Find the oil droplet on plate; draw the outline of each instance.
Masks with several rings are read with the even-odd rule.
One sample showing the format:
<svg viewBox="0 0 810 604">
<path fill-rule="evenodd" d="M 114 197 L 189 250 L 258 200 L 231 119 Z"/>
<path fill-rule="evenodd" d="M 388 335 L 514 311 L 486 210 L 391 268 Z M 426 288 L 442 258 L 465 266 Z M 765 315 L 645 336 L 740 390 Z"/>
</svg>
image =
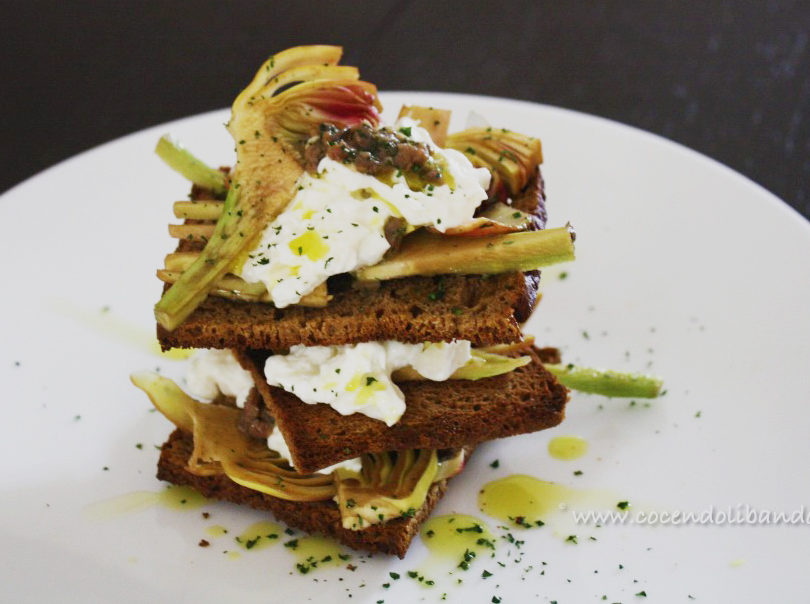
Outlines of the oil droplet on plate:
<svg viewBox="0 0 810 604">
<path fill-rule="evenodd" d="M 279 525 L 268 521 L 261 521 L 251 525 L 244 530 L 239 536 L 235 537 L 235 541 L 245 550 L 260 550 L 266 548 L 279 542 L 280 535 L 282 534 L 283 530 Z"/>
<path fill-rule="evenodd" d="M 167 351 L 162 351 L 153 330 L 147 329 L 110 311 L 109 307 L 104 307 L 99 311 L 94 311 L 77 305 L 65 299 L 53 299 L 48 302 L 49 306 L 62 315 L 70 318 L 106 336 L 167 359 L 176 360 L 183 360 L 187 358 L 193 353 L 193 349 L 182 349 L 174 348 Z"/>
<path fill-rule="evenodd" d="M 580 492 L 562 485 L 537 479 L 526 475 L 512 475 L 486 484 L 479 493 L 478 502 L 480 511 L 503 521 L 515 523 L 515 519 L 521 519 L 521 524 L 525 523 L 534 524 L 538 521 L 545 521 L 551 514 L 568 508 L 572 501 L 580 498 Z"/>
<path fill-rule="evenodd" d="M 192 487 L 184 486 L 171 485 L 158 494 L 158 503 L 166 507 L 174 509 L 194 509 L 202 506 L 207 503 L 207 499 Z"/>
<path fill-rule="evenodd" d="M 429 518 L 423 525 L 420 532 L 421 540 L 434 557 L 452 561 L 455 566 L 465 560 L 465 553 L 472 552 L 477 558 L 494 551 L 496 542 L 486 522 L 473 516 L 461 514 L 452 514 Z"/>
<path fill-rule="evenodd" d="M 574 436 L 559 436 L 551 439 L 548 444 L 548 453 L 555 459 L 568 461 L 577 459 L 585 455 L 588 449 L 588 445 L 587 441 L 580 437 Z"/>
<path fill-rule="evenodd" d="M 212 525 L 206 528 L 206 535 L 213 537 L 219 537 L 223 536 L 228 533 L 228 529 L 221 525 Z"/>
<path fill-rule="evenodd" d="M 308 536 L 299 538 L 286 542 L 285 546 L 293 552 L 297 558 L 296 569 L 303 575 L 320 568 L 340 566 L 352 557 L 344 552 L 338 543 L 327 538 L 315 536 Z"/>
<path fill-rule="evenodd" d="M 199 508 L 208 501 L 198 492 L 190 487 L 171 485 L 162 491 L 157 492 L 147 491 L 140 491 L 129 493 L 110 499 L 90 504 L 84 509 L 84 513 L 91 518 L 103 520 L 119 517 L 132 513 L 136 513 L 157 505 L 178 510 Z"/>
</svg>

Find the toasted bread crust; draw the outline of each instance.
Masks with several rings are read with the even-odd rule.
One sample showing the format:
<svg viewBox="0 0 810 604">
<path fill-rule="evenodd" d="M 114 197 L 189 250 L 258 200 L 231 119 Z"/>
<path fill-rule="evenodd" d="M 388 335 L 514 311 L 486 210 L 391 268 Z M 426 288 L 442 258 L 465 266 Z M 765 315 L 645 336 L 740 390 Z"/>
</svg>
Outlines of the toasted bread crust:
<svg viewBox="0 0 810 604">
<path fill-rule="evenodd" d="M 425 503 L 412 517 L 395 519 L 384 524 L 371 526 L 359 531 L 343 529 L 337 505 L 333 501 L 311 502 L 292 502 L 278 499 L 236 484 L 223 474 L 211 476 L 198 476 L 191 473 L 185 467 L 193 448 L 192 436 L 179 430 L 174 431 L 162 447 L 158 467 L 157 478 L 179 485 L 191 486 L 208 498 L 221 500 L 272 512 L 276 518 L 290 526 L 312 533 L 316 533 L 331 537 L 353 549 L 375 553 L 381 553 L 403 557 L 421 525 L 444 494 L 447 484 L 446 480 L 434 483 L 428 493 Z"/>
<path fill-rule="evenodd" d="M 164 349 L 175 347 L 285 350 L 296 344 L 313 345 L 339 345 L 366 341 L 391 340 L 415 343 L 430 341 L 470 340 L 478 347 L 522 340 L 519 321 L 526 318 L 534 304 L 537 282 L 519 273 L 509 273 L 485 279 L 475 276 L 418 277 L 383 282 L 378 289 L 351 289 L 337 294 L 325 309 L 298 307 L 278 309 L 269 304 L 245 303 L 210 297 L 198 307 L 192 315 L 171 333 L 158 325 L 157 337 Z M 443 293 L 442 299 L 432 300 L 440 289 Z"/>
<path fill-rule="evenodd" d="M 162 347 L 255 349 L 283 351 L 296 344 L 315 345 L 339 345 L 365 341 L 392 340 L 414 343 L 432 341 L 469 340 L 479 347 L 521 340 L 520 324 L 528 319 L 537 301 L 539 271 L 530 271 L 525 273 L 507 273 L 484 278 L 476 275 L 450 275 L 439 277 L 414 277 L 383 282 L 375 289 L 348 289 L 336 293 L 326 308 L 317 309 L 295 306 L 279 309 L 270 304 L 237 302 L 210 296 L 180 325 L 170 332 L 158 324 L 157 337 Z M 513 206 L 532 215 L 532 229 L 545 227 L 546 213 L 542 177 L 539 171 L 521 196 L 514 200 Z M 200 245 L 180 240 L 178 251 L 200 249 Z M 195 187 L 191 192 L 194 199 L 211 198 L 210 193 Z"/>
<path fill-rule="evenodd" d="M 304 403 L 294 395 L 267 384 L 263 374 L 265 354 L 238 354 L 242 363 L 251 369 L 258 389 L 290 448 L 293 464 L 300 472 L 311 472 L 364 453 L 423 448 L 428 449 L 451 448 L 553 427 L 563 421 L 568 392 L 541 364 L 546 353 L 533 348 L 530 352 L 532 363 L 506 374 L 476 381 L 462 380 L 447 382 L 415 381 L 398 384 L 406 399 L 406 412 L 394 426 L 388 427 L 384 422 L 359 414 L 344 417 L 327 405 Z"/>
</svg>

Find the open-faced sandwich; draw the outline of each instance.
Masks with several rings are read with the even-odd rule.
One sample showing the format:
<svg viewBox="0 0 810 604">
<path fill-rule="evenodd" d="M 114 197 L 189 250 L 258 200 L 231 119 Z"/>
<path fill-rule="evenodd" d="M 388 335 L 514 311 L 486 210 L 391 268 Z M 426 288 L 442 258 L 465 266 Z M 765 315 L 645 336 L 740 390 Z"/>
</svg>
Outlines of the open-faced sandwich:
<svg viewBox="0 0 810 604">
<path fill-rule="evenodd" d="M 234 103 L 228 128 L 236 144 L 236 164 L 230 169 L 210 169 L 164 137 L 157 153 L 193 181 L 191 200 L 174 203 L 175 215 L 185 223 L 169 227 L 179 244 L 158 272 L 166 287 L 155 309 L 161 346 L 204 349 L 192 362 L 188 385 L 194 399 L 167 378 L 142 372 L 132 378 L 177 428 L 161 451 L 159 478 L 195 487 L 204 495 L 266 509 L 291 526 L 335 537 L 351 547 L 403 556 L 418 529 L 474 447 L 484 441 L 548 428 L 562 421 L 569 390 L 556 379 L 593 379 L 576 368 L 560 365 L 556 350 L 536 348 L 519 330 L 535 307 L 540 267 L 573 259 L 573 233 L 568 226 L 547 230 L 539 139 L 497 128 L 476 128 L 448 134 L 449 112 L 427 107 L 404 107 L 396 124 L 382 125 L 376 87 L 359 79 L 356 68 L 338 65 L 342 49 L 328 45 L 291 48 L 268 59 Z"/>
</svg>

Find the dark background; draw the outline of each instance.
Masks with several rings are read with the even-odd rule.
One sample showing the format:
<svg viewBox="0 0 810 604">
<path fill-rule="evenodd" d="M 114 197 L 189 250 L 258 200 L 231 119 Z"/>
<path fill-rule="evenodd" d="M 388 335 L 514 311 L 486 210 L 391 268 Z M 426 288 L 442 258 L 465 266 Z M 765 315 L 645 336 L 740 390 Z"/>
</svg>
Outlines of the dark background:
<svg viewBox="0 0 810 604">
<path fill-rule="evenodd" d="M 524 99 L 593 113 L 657 133 L 694 148 L 745 174 L 810 218 L 810 4 L 806 1 L 690 1 L 486 2 L 391 1 L 365 2 L 115 2 L 57 2 L 0 0 L 3 149 L 1 191 L 63 159 L 118 136 L 175 118 L 227 106 L 269 54 L 299 43 L 336 43 L 346 47 L 344 63 L 360 66 L 363 77 L 385 90 L 425 90 L 466 92 Z"/>
</svg>

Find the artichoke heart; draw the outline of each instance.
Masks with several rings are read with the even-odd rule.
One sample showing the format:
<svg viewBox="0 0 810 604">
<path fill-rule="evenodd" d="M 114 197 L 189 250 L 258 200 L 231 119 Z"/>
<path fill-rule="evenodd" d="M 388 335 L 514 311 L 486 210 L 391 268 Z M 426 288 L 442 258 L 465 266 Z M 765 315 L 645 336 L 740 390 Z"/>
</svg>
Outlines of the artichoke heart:
<svg viewBox="0 0 810 604">
<path fill-rule="evenodd" d="M 422 507 L 431 484 L 435 481 L 438 469 L 438 459 L 436 450 L 409 450 L 393 453 L 371 454 L 363 456 L 363 466 L 360 473 L 337 469 L 338 481 L 336 500 L 341 514 L 343 527 L 350 530 L 361 530 L 369 525 L 380 524 L 392 519 L 411 516 Z"/>
<path fill-rule="evenodd" d="M 264 63 L 250 83 L 234 101 L 228 129 L 235 141 L 237 160 L 230 179 L 230 186 L 223 210 L 217 221 L 213 234 L 196 260 L 170 287 L 155 307 L 156 319 L 166 329 L 171 331 L 193 312 L 245 251 L 253 246 L 265 227 L 282 212 L 294 195 L 296 182 L 303 172 L 301 149 L 308 138 L 316 133 L 320 124 L 327 122 L 343 127 L 367 121 L 377 126 L 380 107 L 375 85 L 360 81 L 356 67 L 336 65 L 343 51 L 338 46 L 299 46 L 279 53 Z"/>
<path fill-rule="evenodd" d="M 493 177 L 489 190 L 497 192 L 503 188 L 508 196 L 515 196 L 526 186 L 538 166 L 542 161 L 542 147 L 539 139 L 531 137 L 504 129 L 490 128 L 471 128 L 447 136 L 446 146 L 463 152 L 475 167 L 485 167 L 489 169 Z"/>
<path fill-rule="evenodd" d="M 275 452 L 267 448 L 265 441 L 247 438 L 238 428 L 239 409 L 223 405 L 201 403 L 188 396 L 171 380 L 150 372 L 144 372 L 132 375 L 132 382 L 147 393 L 156 408 L 179 428 L 193 435 L 194 449 L 187 463 L 187 470 L 196 475 L 209 476 L 223 473 L 236 483 L 249 488 L 278 498 L 293 501 L 319 501 L 331 499 L 335 493 L 334 481 L 331 475 L 320 474 L 302 475 L 289 468 L 288 464 Z"/>
<path fill-rule="evenodd" d="M 337 500 L 344 528 L 359 529 L 395 518 L 409 516 L 422 507 L 431 484 L 459 473 L 465 463 L 462 449 L 445 461 L 439 462 L 436 450 L 416 450 L 363 455 L 361 472 L 339 469 L 330 474 L 299 474 L 278 453 L 268 448 L 264 441 L 247 437 L 238 429 L 239 409 L 225 405 L 202 403 L 188 396 L 171 380 L 152 372 L 139 372 L 131 376 L 132 382 L 146 393 L 156 408 L 180 429 L 193 435 L 194 447 L 185 467 L 189 472 L 201 476 L 225 475 L 238 484 L 280 499 L 303 502 Z"/>
</svg>

